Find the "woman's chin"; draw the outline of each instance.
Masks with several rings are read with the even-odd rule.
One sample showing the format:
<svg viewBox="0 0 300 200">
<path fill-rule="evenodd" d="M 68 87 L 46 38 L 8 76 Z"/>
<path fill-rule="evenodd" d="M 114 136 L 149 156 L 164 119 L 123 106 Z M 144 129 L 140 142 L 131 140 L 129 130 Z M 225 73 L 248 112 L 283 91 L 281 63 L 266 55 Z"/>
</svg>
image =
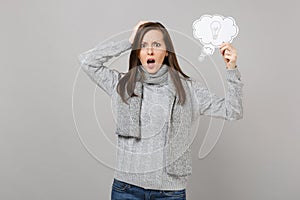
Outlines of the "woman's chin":
<svg viewBox="0 0 300 200">
<path fill-rule="evenodd" d="M 155 73 L 160 69 L 161 65 L 157 64 L 146 64 L 144 67 L 148 73 Z"/>
</svg>

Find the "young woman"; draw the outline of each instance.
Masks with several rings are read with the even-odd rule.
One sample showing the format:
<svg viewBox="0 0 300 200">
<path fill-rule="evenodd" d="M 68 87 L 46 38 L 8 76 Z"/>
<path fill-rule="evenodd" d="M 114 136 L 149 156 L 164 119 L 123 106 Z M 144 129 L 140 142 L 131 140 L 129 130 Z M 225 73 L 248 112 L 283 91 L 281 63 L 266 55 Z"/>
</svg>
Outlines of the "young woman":
<svg viewBox="0 0 300 200">
<path fill-rule="evenodd" d="M 90 50 L 80 54 L 79 58 L 82 68 L 97 85 L 101 88 L 112 98 L 113 108 L 116 114 L 117 156 L 117 164 L 112 185 L 111 199 L 186 199 L 186 191 L 187 181 L 192 172 L 192 159 L 190 146 L 192 141 L 191 132 L 192 125 L 200 115 L 206 115 L 223 118 L 227 120 L 236 120 L 242 118 L 242 101 L 241 97 L 243 84 L 240 79 L 241 75 L 236 65 L 237 55 L 236 49 L 229 43 L 221 44 L 220 51 L 226 64 L 226 78 L 228 85 L 228 91 L 225 98 L 218 97 L 197 81 L 183 73 L 177 60 L 173 45 L 169 34 L 164 26 L 157 22 L 139 22 L 133 31 L 129 40 L 101 44 Z M 128 73 L 121 73 L 114 69 L 110 69 L 104 65 L 110 59 L 119 55 L 131 48 Z"/>
</svg>

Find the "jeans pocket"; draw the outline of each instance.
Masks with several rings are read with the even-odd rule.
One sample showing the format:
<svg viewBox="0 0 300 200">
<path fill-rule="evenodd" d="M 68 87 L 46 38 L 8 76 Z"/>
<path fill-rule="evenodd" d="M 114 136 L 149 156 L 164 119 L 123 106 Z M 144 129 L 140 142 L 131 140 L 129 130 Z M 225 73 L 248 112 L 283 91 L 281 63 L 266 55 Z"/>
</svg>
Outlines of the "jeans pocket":
<svg viewBox="0 0 300 200">
<path fill-rule="evenodd" d="M 130 188 L 130 185 L 124 182 L 120 181 L 116 179 L 114 179 L 112 187 L 113 189 L 121 192 L 125 192 L 126 190 Z"/>
<path fill-rule="evenodd" d="M 186 191 L 184 188 L 183 190 L 179 190 L 173 191 L 164 190 L 163 193 L 165 196 L 172 197 L 185 197 L 186 195 Z"/>
</svg>

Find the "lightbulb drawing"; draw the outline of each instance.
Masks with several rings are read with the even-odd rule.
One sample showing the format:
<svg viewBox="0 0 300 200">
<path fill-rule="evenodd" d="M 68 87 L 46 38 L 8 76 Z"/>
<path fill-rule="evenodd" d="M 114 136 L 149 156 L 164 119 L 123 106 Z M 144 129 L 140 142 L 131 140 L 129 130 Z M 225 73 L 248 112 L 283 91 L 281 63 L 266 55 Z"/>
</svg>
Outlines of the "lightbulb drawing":
<svg viewBox="0 0 300 200">
<path fill-rule="evenodd" d="M 219 15 L 202 15 L 201 17 L 193 22 L 193 33 L 194 37 L 200 41 L 203 45 L 203 50 L 202 48 L 201 54 L 198 59 L 201 63 L 205 58 L 205 57 L 209 55 L 213 55 L 215 48 L 219 48 L 219 47 L 223 42 L 227 42 L 231 43 L 233 40 L 238 34 L 239 29 L 235 22 L 234 18 L 230 17 L 226 17 Z"/>
<path fill-rule="evenodd" d="M 221 28 L 221 23 L 218 21 L 213 21 L 210 25 L 211 30 L 214 41 L 215 40 L 217 39 L 219 32 Z"/>
</svg>

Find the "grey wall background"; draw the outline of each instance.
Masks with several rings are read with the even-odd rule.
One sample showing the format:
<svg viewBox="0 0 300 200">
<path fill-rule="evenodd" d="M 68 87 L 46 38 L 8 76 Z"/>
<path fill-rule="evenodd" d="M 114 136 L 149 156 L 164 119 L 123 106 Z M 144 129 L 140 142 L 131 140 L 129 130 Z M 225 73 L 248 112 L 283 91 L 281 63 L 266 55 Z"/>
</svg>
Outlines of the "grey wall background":
<svg viewBox="0 0 300 200">
<path fill-rule="evenodd" d="M 1 96 L 0 113 L 1 126 L 0 153 L 0 199 L 11 200 L 24 199 L 55 200 L 109 199 L 113 174 L 113 170 L 93 157 L 82 144 L 75 127 L 72 110 L 72 96 L 73 86 L 79 67 L 77 57 L 79 53 L 91 48 L 112 35 L 129 30 L 140 20 L 159 20 L 169 28 L 192 37 L 191 23 L 204 14 L 218 14 L 235 17 L 240 30 L 239 35 L 233 43 L 239 52 L 238 62 L 244 83 L 244 119 L 236 122 L 226 122 L 221 136 L 215 148 L 205 159 L 199 160 L 197 156 L 209 119 L 205 118 L 201 119 L 194 143 L 193 174 L 187 187 L 188 199 L 219 200 L 279 200 L 284 199 L 295 200 L 300 198 L 300 162 L 299 157 L 300 147 L 299 108 L 300 96 L 298 87 L 299 83 L 299 2 L 290 0 L 282 1 L 173 1 L 72 1 L 68 0 L 40 1 L 36 0 L 22 1 L 13 1 L 1 0 L 0 13 L 1 28 L 0 37 L 1 68 L 0 79 Z M 80 71 L 76 83 L 74 99 L 79 133 L 84 137 L 95 138 L 95 144 L 100 144 L 99 149 L 95 149 L 106 163 L 113 162 L 114 150 L 106 140 L 98 140 L 100 130 L 96 123 L 93 105 L 95 85 Z M 208 80 L 211 88 L 218 94 L 222 95 L 223 87 L 211 62 L 198 63 L 197 58 L 201 50 L 195 45 L 188 45 L 175 34 L 173 40 L 177 50 L 191 62 L 195 63 Z M 113 126 L 109 98 L 100 90 L 96 88 L 96 112 L 104 132 L 114 141 Z M 223 76 L 224 66 L 217 53 L 213 58 Z M 116 62 L 127 64 L 126 55 Z M 188 68 L 183 66 L 183 71 L 192 72 Z M 196 40 L 188 42 L 196 44 Z"/>
</svg>

